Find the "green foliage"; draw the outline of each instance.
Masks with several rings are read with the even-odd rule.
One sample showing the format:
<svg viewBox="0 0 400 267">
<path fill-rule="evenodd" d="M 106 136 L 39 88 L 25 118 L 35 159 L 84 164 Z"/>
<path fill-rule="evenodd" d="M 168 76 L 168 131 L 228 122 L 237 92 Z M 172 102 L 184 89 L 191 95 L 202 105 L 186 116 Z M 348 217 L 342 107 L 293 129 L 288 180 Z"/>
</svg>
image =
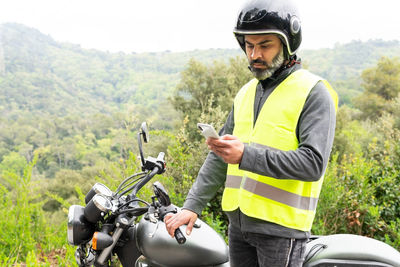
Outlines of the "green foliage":
<svg viewBox="0 0 400 267">
<path fill-rule="evenodd" d="M 345 106 L 339 109 L 337 129 L 335 138 L 334 155 L 327 170 L 323 187 L 313 228 L 313 234 L 351 233 L 363 235 L 375 238 L 385 242 L 399 249 L 400 224 L 399 226 L 400 208 L 399 202 L 400 196 L 400 145 L 398 141 L 400 137 L 400 128 L 396 125 L 397 119 L 391 114 L 385 113 L 373 121 L 369 120 L 361 122 L 356 119 L 358 112 Z"/>
<path fill-rule="evenodd" d="M 400 91 L 400 62 L 399 58 L 390 59 L 386 57 L 382 57 L 378 62 L 376 68 L 367 69 L 362 72 L 363 86 L 366 92 L 374 93 L 382 97 L 386 100 L 390 100 L 397 96 Z"/>
<path fill-rule="evenodd" d="M 363 148 L 367 147 L 369 140 L 373 137 L 366 129 L 362 127 L 362 122 L 354 119 L 354 118 L 359 116 L 359 111 L 351 108 L 346 105 L 342 105 L 338 110 L 336 118 L 336 127 L 335 138 L 332 150 L 332 154 L 337 154 L 340 161 L 345 154 L 354 154 L 362 152 Z"/>
<path fill-rule="evenodd" d="M 205 117 L 212 117 L 214 112 L 227 112 L 231 109 L 233 102 L 233 98 L 239 89 L 252 78 L 251 74 L 245 67 L 247 62 L 245 58 L 236 57 L 231 59 L 228 66 L 222 62 L 215 61 L 213 65 L 207 66 L 193 59 L 189 61 L 187 68 L 182 71 L 181 76 L 181 80 L 176 89 L 174 95 L 170 100 L 173 106 L 176 110 L 180 111 L 184 118 L 186 116 L 189 123 L 184 124 L 185 128 L 191 141 L 200 140 L 196 124 L 200 122 L 221 124 L 221 121 L 199 121 Z"/>
<path fill-rule="evenodd" d="M 43 204 L 42 195 L 38 193 L 40 186 L 40 181 L 32 179 L 32 170 L 37 158 L 36 156 L 32 163 L 25 163 L 23 174 L 13 172 L 13 170 L 6 170 L 1 172 L 0 182 L 0 191 L 1 195 L 0 204 L 0 226 L 3 232 L 0 241 L 0 262 L 2 266 L 10 266 L 22 262 L 26 262 L 28 266 L 50 266 L 49 260 L 42 256 L 65 246 L 66 234 L 66 224 L 58 225 L 51 224 L 47 219 L 47 217 L 41 208 Z M 63 262 L 70 266 L 71 262 L 63 259 Z M 3 185 L 7 184 L 8 189 Z"/>
<path fill-rule="evenodd" d="M 340 104 L 344 104 L 352 106 L 352 99 L 363 92 L 361 74 L 363 70 L 374 67 L 380 58 L 384 56 L 390 58 L 397 56 L 400 52 L 399 41 L 394 41 L 388 42 L 381 40 L 369 40 L 368 42 L 354 41 L 344 44 L 336 44 L 334 48 L 329 49 L 307 50 L 303 50 L 299 52 L 300 57 L 303 59 L 310 71 L 319 75 L 330 81 L 339 94 Z"/>
<path fill-rule="evenodd" d="M 136 54 L 112 53 L 83 49 L 76 45 L 60 43 L 34 29 L 13 23 L 7 23 L 0 26 L 1 41 L 0 46 L 0 105 L 0 111 L 7 116 L 21 116 L 20 111 L 26 110 L 37 116 L 54 114 L 59 117 L 74 114 L 94 114 L 98 113 L 109 114 L 133 105 L 138 107 L 134 114 L 158 112 L 161 102 L 166 100 L 179 80 L 179 73 L 190 58 L 197 58 L 206 64 L 218 58 L 228 59 L 228 55 L 232 56 L 239 55 L 240 50 L 214 50 L 173 53 L 168 52 Z M 163 115 L 168 117 L 167 121 L 155 117 L 156 122 L 171 129 L 173 120 L 176 114 L 172 108 Z"/>
<path fill-rule="evenodd" d="M 374 120 L 382 116 L 383 112 L 392 112 L 393 110 L 390 101 L 396 98 L 400 93 L 400 62 L 399 58 L 390 59 L 383 56 L 379 61 L 376 67 L 367 69 L 362 72 L 363 86 L 366 90 L 359 97 L 355 99 L 355 104 L 362 112 L 362 119 L 369 118 Z"/>
<path fill-rule="evenodd" d="M 22 156 L 16 152 L 12 152 L 5 156 L 4 156 L 2 161 L 1 162 L 0 167 L 0 171 L 6 171 L 15 173 L 19 175 L 23 175 L 24 170 L 26 166 L 26 159 Z"/>
<path fill-rule="evenodd" d="M 362 71 L 365 69 L 373 67 L 379 59 L 383 56 L 391 58 L 396 56 L 400 53 L 399 41 L 370 40 L 366 42 L 354 41 L 344 44 L 337 44 L 332 48 L 328 48 L 316 50 L 301 50 L 299 53 L 301 57 L 305 60 L 311 71 L 326 78 L 326 79 L 335 81 L 346 80 L 350 78 L 359 77 Z"/>
<path fill-rule="evenodd" d="M 388 243 L 399 249 L 398 237 L 400 233 L 398 226 L 398 219 L 400 212 L 398 205 L 398 200 L 400 196 L 399 175 L 399 169 L 390 168 L 384 165 L 391 165 L 389 160 L 382 162 L 371 159 L 367 159 L 361 155 L 350 155 L 337 162 L 337 157 L 332 161 L 326 174 L 323 189 L 321 194 L 316 217 L 312 230 L 314 234 L 350 233 L 372 237 Z"/>
</svg>

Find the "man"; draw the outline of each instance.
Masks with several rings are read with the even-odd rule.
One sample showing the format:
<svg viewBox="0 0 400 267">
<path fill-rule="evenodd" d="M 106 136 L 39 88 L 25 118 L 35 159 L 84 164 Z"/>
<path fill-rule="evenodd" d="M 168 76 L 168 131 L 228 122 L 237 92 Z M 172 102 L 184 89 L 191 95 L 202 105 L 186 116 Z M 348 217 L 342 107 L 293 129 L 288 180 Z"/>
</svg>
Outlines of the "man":
<svg viewBox="0 0 400 267">
<path fill-rule="evenodd" d="M 230 219 L 228 233 L 231 266 L 301 266 L 304 259 L 305 244 L 309 236 L 323 179 L 334 137 L 335 115 L 337 104 L 337 95 L 326 81 L 302 69 L 296 54 L 301 42 L 301 28 L 299 16 L 293 3 L 287 0 L 254 0 L 248 2 L 240 12 L 234 32 L 239 43 L 249 59 L 249 67 L 255 78 L 243 87 L 235 98 L 233 108 L 220 134 L 220 139 L 207 138 L 207 143 L 211 151 L 199 172 L 198 176 L 189 193 L 181 212 L 167 217 L 165 221 L 168 232 L 172 237 L 176 228 L 187 223 L 187 235 L 191 232 L 195 221 L 208 201 L 212 198 L 218 189 L 226 183 L 221 206 Z"/>
</svg>

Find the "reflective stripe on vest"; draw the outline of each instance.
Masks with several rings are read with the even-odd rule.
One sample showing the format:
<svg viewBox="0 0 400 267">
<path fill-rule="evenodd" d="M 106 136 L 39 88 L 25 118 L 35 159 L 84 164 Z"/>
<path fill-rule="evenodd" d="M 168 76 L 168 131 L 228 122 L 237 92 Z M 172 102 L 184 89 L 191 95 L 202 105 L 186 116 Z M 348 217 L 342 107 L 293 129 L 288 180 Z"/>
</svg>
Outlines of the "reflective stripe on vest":
<svg viewBox="0 0 400 267">
<path fill-rule="evenodd" d="M 315 210 L 318 202 L 318 198 L 308 197 L 303 196 L 295 194 L 267 184 L 254 180 L 248 177 L 244 177 L 244 182 L 243 183 L 242 188 L 257 195 L 279 202 L 295 208 L 306 210 Z M 227 179 L 225 185 L 227 187 L 235 189 L 239 189 L 241 185 L 242 179 L 243 177 L 230 175 L 227 175 Z"/>
<path fill-rule="evenodd" d="M 253 128 L 254 116 L 253 111 L 256 88 L 259 81 L 254 79 L 244 86 L 237 95 L 234 102 L 234 114 L 235 126 L 233 134 L 243 142 L 251 146 L 285 151 L 298 149 L 298 143 L 296 132 L 297 123 L 306 100 L 311 89 L 321 80 L 326 85 L 336 107 L 338 100 L 337 95 L 327 82 L 305 70 L 298 70 L 290 75 L 273 91 L 264 104 Z M 223 211 L 232 211 L 239 207 L 246 215 L 282 225 L 294 229 L 309 231 L 312 225 L 320 191 L 324 177 L 315 182 L 304 182 L 299 180 L 283 179 L 278 179 L 240 170 L 237 164 L 228 164 L 227 177 L 222 202 Z"/>
</svg>

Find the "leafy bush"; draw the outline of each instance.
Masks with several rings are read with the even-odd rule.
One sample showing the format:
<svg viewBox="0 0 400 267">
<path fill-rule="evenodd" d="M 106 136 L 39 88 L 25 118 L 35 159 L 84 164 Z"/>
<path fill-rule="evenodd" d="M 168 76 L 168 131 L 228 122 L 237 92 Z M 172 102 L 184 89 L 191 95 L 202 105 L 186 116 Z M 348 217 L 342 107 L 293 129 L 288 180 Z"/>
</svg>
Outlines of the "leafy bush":
<svg viewBox="0 0 400 267">
<path fill-rule="evenodd" d="M 385 114 L 374 122 L 368 120 L 363 122 L 353 121 L 349 122 L 348 127 L 339 128 L 336 134 L 336 138 L 341 138 L 347 134 L 351 138 L 341 140 L 347 140 L 348 144 L 353 146 L 347 149 L 343 145 L 344 151 L 338 149 L 332 159 L 328 168 L 320 197 L 316 218 L 312 229 L 314 234 L 350 233 L 372 237 L 385 242 L 400 250 L 400 201 L 400 152 L 400 145 L 398 141 L 400 137 L 400 131 L 395 126 L 396 120 L 390 114 Z M 363 140 L 358 145 L 356 140 Z M 350 152 L 346 155 L 346 150 Z"/>
<path fill-rule="evenodd" d="M 72 262 L 64 257 L 57 257 L 57 254 L 65 255 L 72 252 L 66 246 L 66 223 L 60 225 L 54 224 L 47 220 L 47 216 L 42 209 L 43 203 L 43 195 L 38 193 L 42 181 L 32 179 L 32 169 L 36 161 L 36 156 L 32 163 L 25 163 L 22 175 L 15 173 L 11 170 L 3 170 L 0 179 L 0 227 L 2 231 L 0 242 L 0 266 L 10 266 L 22 262 L 26 262 L 28 266 L 48 266 L 52 265 L 71 266 Z"/>
</svg>

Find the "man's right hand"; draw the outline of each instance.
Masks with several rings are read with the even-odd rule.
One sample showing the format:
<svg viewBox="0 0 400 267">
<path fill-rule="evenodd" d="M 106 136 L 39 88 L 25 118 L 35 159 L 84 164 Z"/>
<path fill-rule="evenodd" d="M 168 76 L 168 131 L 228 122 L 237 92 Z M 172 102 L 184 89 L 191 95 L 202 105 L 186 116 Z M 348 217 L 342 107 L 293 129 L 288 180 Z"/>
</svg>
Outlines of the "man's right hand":
<svg viewBox="0 0 400 267">
<path fill-rule="evenodd" d="M 182 225 L 187 224 L 186 233 L 189 236 L 193 228 L 193 226 L 198 217 L 198 216 L 195 212 L 188 210 L 182 210 L 175 214 L 170 213 L 166 215 L 164 219 L 165 224 L 168 232 L 171 237 L 174 237 L 174 233 L 176 229 Z"/>
</svg>

